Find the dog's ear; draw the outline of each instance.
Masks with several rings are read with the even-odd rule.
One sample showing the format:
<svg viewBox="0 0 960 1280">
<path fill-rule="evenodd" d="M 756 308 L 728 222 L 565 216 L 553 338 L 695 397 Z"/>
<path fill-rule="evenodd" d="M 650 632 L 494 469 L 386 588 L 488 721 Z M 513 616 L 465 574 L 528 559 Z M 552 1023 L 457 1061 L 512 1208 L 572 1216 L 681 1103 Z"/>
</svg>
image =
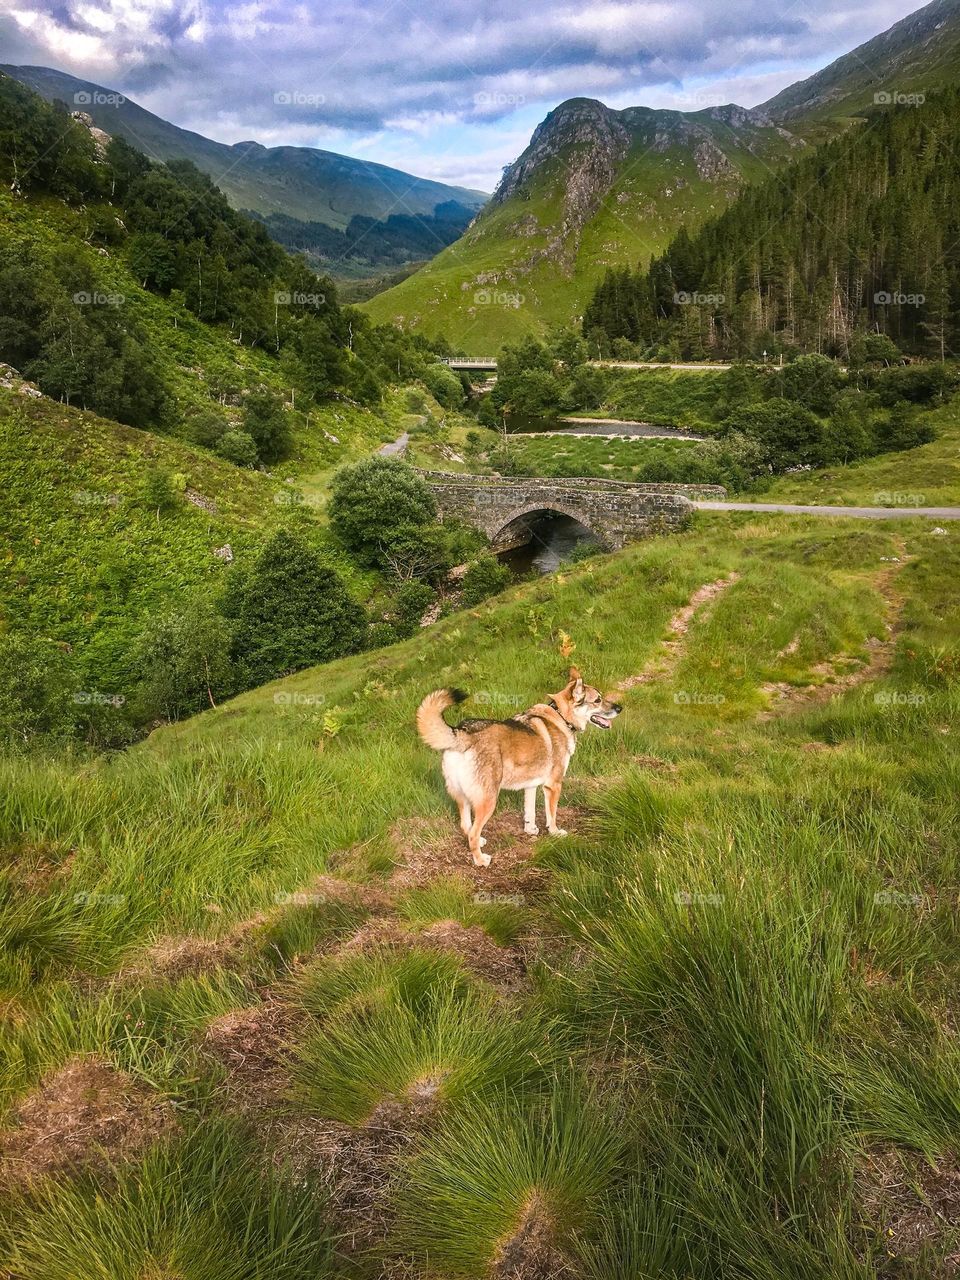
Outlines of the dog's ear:
<svg viewBox="0 0 960 1280">
<path fill-rule="evenodd" d="M 576 699 L 582 698 L 583 695 L 584 685 L 580 671 L 577 667 L 571 666 L 569 670 L 569 677 L 572 696 Z"/>
</svg>

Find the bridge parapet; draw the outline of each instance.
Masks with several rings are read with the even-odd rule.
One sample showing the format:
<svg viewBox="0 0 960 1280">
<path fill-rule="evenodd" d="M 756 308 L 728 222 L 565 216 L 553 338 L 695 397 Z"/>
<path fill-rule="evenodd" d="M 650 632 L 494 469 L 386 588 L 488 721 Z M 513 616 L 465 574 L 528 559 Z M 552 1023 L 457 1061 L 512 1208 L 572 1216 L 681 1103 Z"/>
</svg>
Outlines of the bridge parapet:
<svg viewBox="0 0 960 1280">
<path fill-rule="evenodd" d="M 546 511 L 567 515 L 583 524 L 606 546 L 614 550 L 640 538 L 685 527 L 692 515 L 692 497 L 725 498 L 726 492 L 721 486 L 687 486 L 672 484 L 639 484 L 595 478 L 501 477 L 430 471 L 420 471 L 433 490 L 441 517 L 459 518 L 479 529 L 495 546 L 515 543 L 522 535 L 525 519 Z"/>
</svg>

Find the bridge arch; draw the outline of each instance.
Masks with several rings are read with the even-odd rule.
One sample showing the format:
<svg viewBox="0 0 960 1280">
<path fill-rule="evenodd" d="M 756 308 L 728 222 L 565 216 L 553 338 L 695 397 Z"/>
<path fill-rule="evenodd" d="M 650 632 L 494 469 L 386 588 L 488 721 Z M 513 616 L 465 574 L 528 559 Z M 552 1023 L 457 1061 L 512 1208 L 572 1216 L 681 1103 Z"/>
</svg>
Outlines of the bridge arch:
<svg viewBox="0 0 960 1280">
<path fill-rule="evenodd" d="M 601 545 L 608 545 L 603 533 L 592 513 L 576 504 L 544 498 L 538 501 L 529 502 L 505 514 L 498 514 L 495 523 L 497 527 L 489 529 L 488 534 L 493 550 L 497 550 L 498 546 L 510 544 L 510 528 L 517 525 L 516 533 L 520 533 L 524 526 L 524 522 L 533 523 L 532 517 L 555 516 L 565 516 L 580 525 Z"/>
</svg>

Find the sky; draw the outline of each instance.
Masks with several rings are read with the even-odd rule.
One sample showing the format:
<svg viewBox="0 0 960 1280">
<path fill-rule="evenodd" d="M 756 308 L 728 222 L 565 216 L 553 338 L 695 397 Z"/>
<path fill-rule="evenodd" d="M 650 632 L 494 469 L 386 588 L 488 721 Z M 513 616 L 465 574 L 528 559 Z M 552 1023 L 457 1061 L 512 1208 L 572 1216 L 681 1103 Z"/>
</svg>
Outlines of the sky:
<svg viewBox="0 0 960 1280">
<path fill-rule="evenodd" d="M 694 110 L 731 101 L 752 107 L 815 71 L 919 7 L 915 0 L 877 0 L 866 6 L 837 7 L 836 0 L 501 0 L 314 0 L 303 3 L 206 4 L 201 0 L 0 0 L 0 62 L 51 66 L 121 92 L 167 120 L 223 142 L 309 145 L 376 161 L 441 181 L 492 192 L 504 167 L 523 150 L 535 125 L 558 103 L 574 95 L 597 98 L 614 108 L 638 105 Z"/>
</svg>

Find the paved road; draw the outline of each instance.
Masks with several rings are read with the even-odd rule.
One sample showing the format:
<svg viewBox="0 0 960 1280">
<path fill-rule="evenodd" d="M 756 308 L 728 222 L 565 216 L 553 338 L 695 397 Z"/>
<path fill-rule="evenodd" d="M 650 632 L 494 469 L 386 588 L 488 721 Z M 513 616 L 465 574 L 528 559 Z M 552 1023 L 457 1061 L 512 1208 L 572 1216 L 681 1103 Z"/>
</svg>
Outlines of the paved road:
<svg viewBox="0 0 960 1280">
<path fill-rule="evenodd" d="M 518 432 L 514 434 L 554 434 L 602 436 L 606 438 L 655 438 L 704 441 L 706 437 L 686 432 L 681 429 L 637 421 L 611 418 L 565 416 L 557 420 L 570 424 L 569 428 L 559 432 Z M 606 427 L 617 430 L 602 430 Z"/>
<path fill-rule="evenodd" d="M 384 444 L 376 451 L 379 456 L 396 456 L 404 454 L 409 443 L 409 433 L 405 432 L 394 441 Z"/>
<path fill-rule="evenodd" d="M 941 520 L 960 520 L 960 507 L 883 507 L 771 504 L 740 502 L 717 502 L 697 500 L 693 504 L 696 508 L 708 511 L 713 510 L 769 512 L 878 519 L 912 518 L 919 517 Z"/>
</svg>

